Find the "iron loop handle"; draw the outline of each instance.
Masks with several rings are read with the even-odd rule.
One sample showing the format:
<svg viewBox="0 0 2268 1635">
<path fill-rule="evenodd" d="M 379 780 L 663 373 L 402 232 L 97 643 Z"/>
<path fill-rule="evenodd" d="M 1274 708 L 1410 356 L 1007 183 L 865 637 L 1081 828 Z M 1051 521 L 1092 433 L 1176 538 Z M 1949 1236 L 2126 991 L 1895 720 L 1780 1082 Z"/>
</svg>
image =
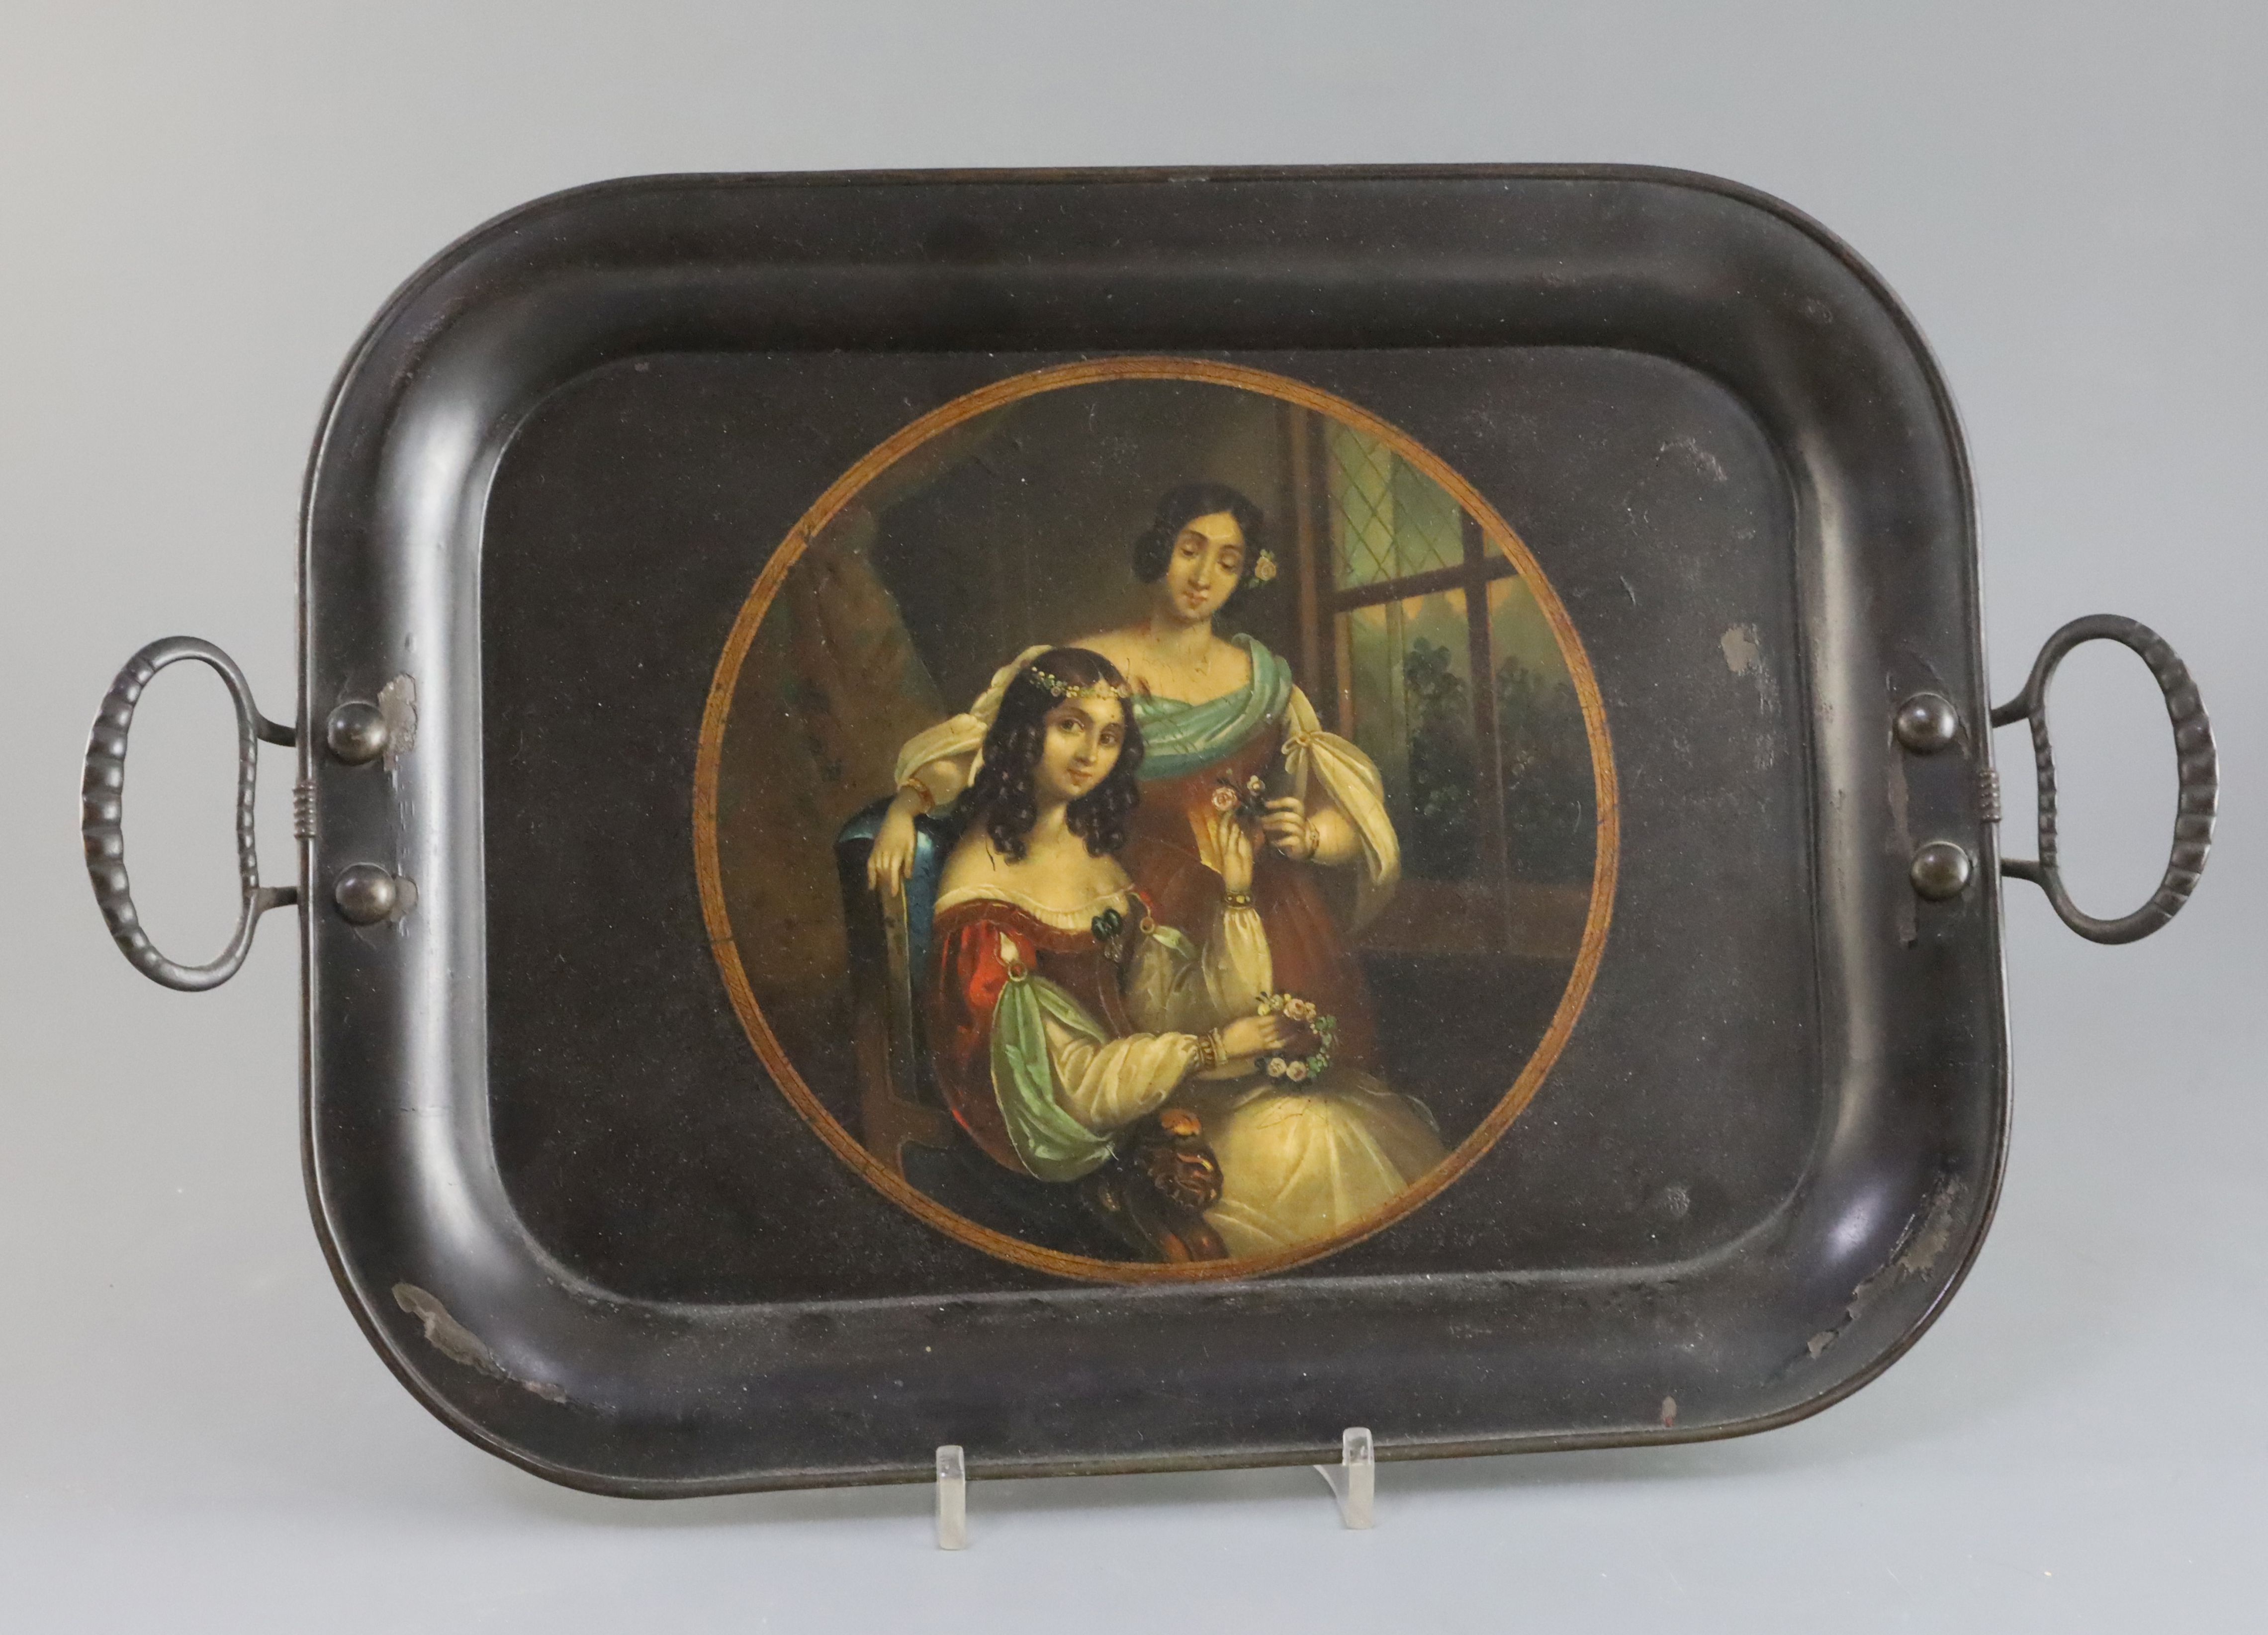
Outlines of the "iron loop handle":
<svg viewBox="0 0 2268 1635">
<path fill-rule="evenodd" d="M 288 747 L 296 743 L 295 731 L 260 715 L 240 668 L 221 649 L 198 638 L 174 637 L 153 642 L 138 652 L 120 672 L 96 718 L 86 753 L 82 789 L 82 831 L 88 871 L 99 906 L 120 949 L 136 969 L 165 987 L 192 991 L 213 989 L 236 974 L 247 954 L 258 917 L 269 910 L 298 902 L 298 888 L 261 887 L 254 834 L 254 802 L 257 746 L 261 740 Z M 181 966 L 158 951 L 141 925 L 129 882 L 121 824 L 125 761 L 133 715 L 142 693 L 160 670 L 182 659 L 195 659 L 216 670 L 229 690 L 237 717 L 239 756 L 236 830 L 242 900 L 240 917 L 229 945 L 217 959 L 202 966 Z"/>
<path fill-rule="evenodd" d="M 2186 902 L 2199 880 L 2210 848 L 2218 801 L 2217 754 L 2206 711 L 2186 667 L 2165 640 L 2138 621 L 2099 614 L 2074 620 L 2054 633 L 2043 645 L 2019 696 L 1991 711 L 1992 727 L 2029 721 L 2037 777 L 2037 859 L 2002 859 L 2003 875 L 2039 884 L 2061 920 L 2079 935 L 2102 944 L 2138 941 L 2165 926 Z M 2145 906 L 2122 917 L 2099 920 L 2077 909 L 2063 884 L 2058 864 L 2056 780 L 2045 703 L 2048 685 L 2060 661 L 2076 646 L 2098 638 L 2121 642 L 2140 656 L 2161 687 L 2172 725 L 2178 762 L 2178 801 L 2169 858 L 2161 882 Z"/>
</svg>

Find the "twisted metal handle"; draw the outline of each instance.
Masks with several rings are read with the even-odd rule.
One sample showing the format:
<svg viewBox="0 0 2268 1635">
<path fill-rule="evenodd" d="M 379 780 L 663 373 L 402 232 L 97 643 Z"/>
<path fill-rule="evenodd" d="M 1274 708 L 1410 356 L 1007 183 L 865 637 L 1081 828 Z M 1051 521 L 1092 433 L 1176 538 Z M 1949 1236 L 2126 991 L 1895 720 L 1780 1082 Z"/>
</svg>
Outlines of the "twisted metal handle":
<svg viewBox="0 0 2268 1635">
<path fill-rule="evenodd" d="M 254 800 L 257 744 L 261 740 L 288 747 L 296 743 L 294 730 L 260 715 L 241 670 L 221 649 L 197 638 L 173 637 L 153 642 L 134 655 L 119 674 L 96 718 L 86 755 L 82 790 L 82 831 L 88 870 L 99 906 L 122 953 L 144 975 L 168 988 L 195 991 L 216 987 L 237 973 L 248 952 L 258 917 L 269 910 L 298 902 L 298 888 L 261 887 L 254 834 Z M 156 948 L 141 925 L 128 878 L 121 824 L 125 761 L 133 715 L 141 695 L 159 670 L 185 659 L 203 662 L 221 675 L 236 709 L 239 741 L 237 839 L 243 910 L 227 949 L 208 964 L 188 968 L 168 959 Z"/>
<path fill-rule="evenodd" d="M 2037 777 L 2038 859 L 2002 859 L 2002 873 L 2040 885 L 2060 919 L 2081 936 L 2102 944 L 2127 943 L 2148 936 L 2170 922 L 2195 889 L 2209 852 L 2218 800 L 2217 755 L 2209 720 L 2188 668 L 2162 638 L 2137 621 L 2102 614 L 2074 620 L 2053 634 L 2043 645 L 2019 696 L 1991 711 L 1992 727 L 2029 720 Z M 2161 689 L 2174 733 L 2179 772 L 2179 796 L 2169 859 L 2160 884 L 2144 907 L 2117 919 L 2098 919 L 2078 910 L 2065 888 L 2058 865 L 2057 790 L 2045 703 L 2047 686 L 2058 666 L 2074 647 L 2097 638 L 2119 641 L 2141 657 Z"/>
</svg>

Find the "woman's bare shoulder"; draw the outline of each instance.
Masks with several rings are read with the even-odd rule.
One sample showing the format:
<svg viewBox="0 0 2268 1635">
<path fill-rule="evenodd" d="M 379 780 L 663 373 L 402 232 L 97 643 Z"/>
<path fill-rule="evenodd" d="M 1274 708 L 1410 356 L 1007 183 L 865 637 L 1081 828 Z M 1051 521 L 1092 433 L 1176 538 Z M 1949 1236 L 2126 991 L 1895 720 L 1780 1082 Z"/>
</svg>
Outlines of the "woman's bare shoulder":
<svg viewBox="0 0 2268 1635">
<path fill-rule="evenodd" d="M 1138 693 L 1150 691 L 1149 673 L 1154 667 L 1154 656 L 1139 630 L 1116 628 L 1089 634 L 1066 644 L 1095 652 L 1112 665 Z"/>
<path fill-rule="evenodd" d="M 1143 645 L 1141 631 L 1127 627 L 1115 627 L 1086 635 L 1064 644 L 1096 652 L 1117 664 L 1123 657 L 1140 651 Z"/>
<path fill-rule="evenodd" d="M 939 880 L 939 894 L 968 887 L 997 881 L 1003 871 L 1015 866 L 998 856 L 990 843 L 988 833 L 981 824 L 973 824 L 951 851 Z"/>
</svg>

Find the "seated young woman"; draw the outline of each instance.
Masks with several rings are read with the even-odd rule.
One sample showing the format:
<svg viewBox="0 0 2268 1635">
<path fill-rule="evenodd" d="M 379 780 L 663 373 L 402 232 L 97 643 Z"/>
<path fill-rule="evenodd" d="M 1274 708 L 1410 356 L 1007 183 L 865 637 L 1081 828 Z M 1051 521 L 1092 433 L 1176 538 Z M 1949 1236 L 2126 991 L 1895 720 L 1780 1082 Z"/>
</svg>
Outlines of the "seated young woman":
<svg viewBox="0 0 2268 1635">
<path fill-rule="evenodd" d="M 1335 1067 L 1296 1088 L 1259 1073 L 1256 1058 L 1313 1049 L 1306 1027 L 1280 1013 L 1256 1013 L 1274 979 L 1269 939 L 1252 902 L 1253 836 L 1236 809 L 1215 814 L 1221 903 L 1199 942 L 1158 920 L 1116 857 L 1138 801 L 1142 742 L 1119 671 L 1095 652 L 1070 647 L 1039 653 L 1007 683 L 969 791 L 970 824 L 947 861 L 937 901 L 927 1020 L 937 1078 L 957 1121 L 983 1151 L 1009 1169 L 1049 1182 L 1074 1182 L 1110 1160 L 1122 1133 L 1169 1105 L 1194 1115 L 1220 1167 L 1220 1192 L 1203 1215 L 1231 1256 L 1255 1255 L 1338 1234 L 1374 1212 L 1445 1155 L 1424 1108 L 1351 1067 Z"/>
<path fill-rule="evenodd" d="M 1277 980 L 1337 1019 L 1335 1059 L 1377 1071 L 1376 1035 L 1367 981 L 1348 938 L 1389 901 L 1400 875 L 1399 849 L 1378 768 L 1356 743 L 1325 730 L 1285 661 L 1248 634 L 1224 635 L 1217 622 L 1281 586 L 1260 509 L 1233 488 L 1198 482 L 1168 490 L 1130 554 L 1143 610 L 1129 622 L 1069 644 L 1107 658 L 1130 684 L 1130 711 L 1149 750 L 1140 769 L 1142 802 L 1130 816 L 1121 859 L 1160 921 L 1198 937 L 1219 912 L 1222 883 L 1211 838 L 1213 803 L 1225 784 L 1245 791 L 1256 778 L 1278 792 L 1266 802 L 1251 897 L 1274 945 Z M 916 814 L 964 803 L 1007 683 L 1041 651 L 1035 646 L 999 669 L 970 709 L 917 734 L 902 748 L 895 775 L 898 789 L 869 855 L 868 879 L 878 893 L 901 892 L 916 855 Z M 1327 904 L 1326 873 L 1351 877 L 1351 918 L 1343 926 Z"/>
</svg>

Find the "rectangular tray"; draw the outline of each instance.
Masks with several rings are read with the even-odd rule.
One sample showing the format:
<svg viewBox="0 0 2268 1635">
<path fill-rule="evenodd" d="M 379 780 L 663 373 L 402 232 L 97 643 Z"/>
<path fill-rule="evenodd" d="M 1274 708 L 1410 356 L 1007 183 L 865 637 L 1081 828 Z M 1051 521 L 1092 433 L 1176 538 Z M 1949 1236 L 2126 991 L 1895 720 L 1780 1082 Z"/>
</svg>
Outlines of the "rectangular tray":
<svg viewBox="0 0 2268 1635">
<path fill-rule="evenodd" d="M 638 1497 L 926 1477 L 937 1444 L 961 1443 L 975 1477 L 1319 1461 L 1362 1423 L 1387 1458 L 1712 1438 L 1789 1422 L 1855 1390 L 1914 1342 L 1977 1252 L 1999 1189 L 2007 1115 L 1996 843 L 1970 478 L 1948 394 L 1911 322 L 1862 261 L 1795 211 L 1727 183 L 1668 171 L 1520 169 L 659 178 L 588 188 L 518 210 L 445 251 L 382 312 L 342 372 L 314 454 L 306 504 L 301 755 L 307 799 L 306 1167 L 317 1223 L 339 1284 L 387 1363 L 453 1429 L 552 1480 Z M 1296 595 L 1251 616 L 1323 712 L 1358 664 L 1282 524 L 1317 493 L 1312 462 L 1391 445 L 1464 507 L 1442 575 L 1512 549 L 1588 667 L 1592 876 L 1577 888 L 1513 880 L 1486 957 L 1441 954 L 1465 897 L 1421 881 L 1359 954 L 1395 1064 L 1460 1131 L 1509 1121 L 1421 1204 L 1324 1254 L 1233 1277 L 1006 1256 L 893 1197 L 889 1083 L 890 967 L 851 924 L 858 1009 L 792 1025 L 769 1011 L 819 918 L 858 911 L 809 838 L 751 858 L 733 826 L 809 772 L 736 762 L 730 725 L 810 705 L 814 659 L 761 674 L 765 610 L 800 592 L 781 549 L 865 553 L 946 707 L 959 710 L 1024 642 L 1062 638 L 1093 573 L 1078 530 L 1000 537 L 993 580 L 926 557 L 944 500 L 860 498 L 991 399 L 1047 379 L 1165 394 L 1080 440 L 1037 410 L 920 494 L 987 481 L 1085 504 L 1108 478 L 1138 489 L 1226 394 L 1281 381 L 1276 522 Z M 391 748 L 357 766 L 308 741 L 338 705 L 382 698 Z M 330 905 L 340 872 L 359 864 L 413 884 L 379 924 L 352 924 Z M 1891 712 L 1922 690 L 1958 711 L 1952 748 L 1925 758 L 1899 748 Z M 1924 839 L 1955 842 L 1977 867 L 1949 901 L 1918 897 L 1908 865 Z M 872 686 L 872 658 L 839 630 L 827 673 Z M 821 629 L 857 588 L 814 593 L 798 630 Z M 863 703 L 823 718 L 854 739 L 876 718 Z M 846 546 L 843 504 L 880 519 Z M 1248 433 L 1226 409 L 1211 449 Z M 1301 549 L 1338 549 L 1311 515 Z"/>
</svg>

